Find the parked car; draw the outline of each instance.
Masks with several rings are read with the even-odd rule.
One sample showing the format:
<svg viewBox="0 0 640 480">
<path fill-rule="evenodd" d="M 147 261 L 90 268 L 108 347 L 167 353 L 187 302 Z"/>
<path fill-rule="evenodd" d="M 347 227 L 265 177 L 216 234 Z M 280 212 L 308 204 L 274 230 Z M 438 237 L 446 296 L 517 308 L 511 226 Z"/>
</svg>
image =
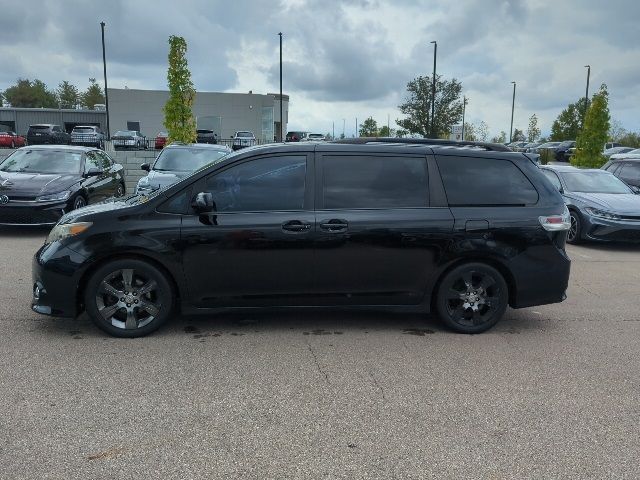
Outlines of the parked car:
<svg viewBox="0 0 640 480">
<path fill-rule="evenodd" d="M 446 142 L 441 140 L 381 138 L 329 143 L 270 144 L 231 153 L 166 189 L 67 213 L 53 229 L 33 261 L 32 307 L 35 312 L 70 318 L 85 310 L 98 327 L 121 338 L 147 335 L 169 320 L 177 306 L 185 314 L 258 307 L 289 307 L 392 308 L 425 314 L 433 309 L 449 328 L 463 333 L 479 333 L 492 327 L 503 315 L 508 305 L 517 308 L 563 301 L 568 284 L 570 261 L 563 247 L 570 222 L 562 197 L 530 159 L 498 145 Z"/>
<path fill-rule="evenodd" d="M 217 136 L 213 130 L 207 129 L 197 129 L 197 143 L 208 144 L 217 144 Z"/>
<path fill-rule="evenodd" d="M 577 142 L 573 140 L 567 140 L 569 141 L 564 141 L 559 144 L 555 149 L 555 160 L 561 162 L 568 162 L 569 152 L 570 149 L 575 148 Z"/>
<path fill-rule="evenodd" d="M 640 193 L 640 155 L 639 158 L 631 158 L 613 159 L 607 162 L 602 168 L 604 170 L 610 172 L 631 187 L 635 193 Z"/>
<path fill-rule="evenodd" d="M 568 243 L 579 243 L 583 240 L 640 242 L 640 195 L 636 195 L 626 184 L 607 171 L 595 169 L 579 169 L 569 166 L 540 166 L 543 172 L 560 192 L 570 212 L 571 226 L 567 238 Z"/>
<path fill-rule="evenodd" d="M 6 130 L 0 130 L 0 147 L 16 148 L 21 147 L 26 145 L 26 138 L 20 135 L 17 135 L 15 132 Z"/>
<path fill-rule="evenodd" d="M 527 153 L 531 153 L 531 150 L 536 147 L 537 147 L 543 143 L 541 142 L 529 142 L 522 148 L 522 152 Z"/>
<path fill-rule="evenodd" d="M 113 196 L 123 196 L 125 192 L 124 171 L 122 166 L 114 162 L 108 154 L 95 148 L 68 146 L 29 146 L 19 148 L 0 164 L 0 225 L 36 225 L 55 224 L 65 212 L 80 208 L 88 204 L 99 202 Z"/>
<path fill-rule="evenodd" d="M 71 144 L 76 145 L 93 146 L 100 149 L 104 149 L 104 142 L 106 137 L 103 131 L 97 126 L 75 126 L 71 133 Z"/>
<path fill-rule="evenodd" d="M 613 147 L 603 152 L 603 155 L 608 158 L 615 154 L 622 154 L 630 152 L 635 149 L 631 147 Z"/>
<path fill-rule="evenodd" d="M 156 135 L 155 140 L 155 149 L 160 149 L 164 148 L 167 142 L 168 134 L 167 132 L 160 132 Z"/>
<path fill-rule="evenodd" d="M 286 142 L 298 142 L 306 140 L 308 136 L 308 132 L 300 131 L 291 131 L 286 134 L 285 139 Z"/>
<path fill-rule="evenodd" d="M 309 133 L 306 139 L 306 141 L 319 142 L 323 142 L 326 140 L 324 135 L 323 134 L 315 133 Z"/>
<path fill-rule="evenodd" d="M 611 161 L 612 160 L 627 158 L 640 158 L 640 148 L 638 148 L 625 153 L 619 153 L 613 154 L 609 157 Z"/>
<path fill-rule="evenodd" d="M 604 144 L 603 152 L 607 150 L 612 148 L 624 146 L 622 144 L 615 142 L 608 142 Z"/>
<path fill-rule="evenodd" d="M 145 149 L 147 145 L 146 138 L 142 136 L 140 132 L 131 130 L 127 130 L 125 131 L 118 131 L 112 136 L 112 140 L 114 148 L 121 148 L 125 149 L 129 148 L 138 150 Z"/>
<path fill-rule="evenodd" d="M 166 146 L 151 165 L 147 163 L 141 165 L 141 169 L 150 173 L 138 181 L 135 194 L 148 194 L 158 189 L 168 187 L 208 164 L 215 162 L 233 151 L 229 147 L 222 145 L 190 144 L 172 144 Z"/>
<path fill-rule="evenodd" d="M 251 131 L 237 131 L 233 138 L 232 149 L 235 151 L 244 148 L 256 145 L 256 139 L 254 135 Z"/>
<path fill-rule="evenodd" d="M 535 153 L 540 154 L 541 150 L 550 149 L 548 150 L 553 150 L 555 154 L 555 149 L 559 146 L 561 142 L 547 142 L 541 144 L 536 147 L 532 148 L 530 153 Z"/>
<path fill-rule="evenodd" d="M 522 141 L 517 141 L 509 144 L 508 147 L 513 151 L 521 151 L 520 149 L 525 146 L 528 142 Z"/>
<path fill-rule="evenodd" d="M 53 144 L 58 145 L 68 145 L 71 141 L 71 136 L 58 125 L 50 124 L 35 124 L 30 126 L 27 135 L 27 141 L 29 145 Z"/>
</svg>

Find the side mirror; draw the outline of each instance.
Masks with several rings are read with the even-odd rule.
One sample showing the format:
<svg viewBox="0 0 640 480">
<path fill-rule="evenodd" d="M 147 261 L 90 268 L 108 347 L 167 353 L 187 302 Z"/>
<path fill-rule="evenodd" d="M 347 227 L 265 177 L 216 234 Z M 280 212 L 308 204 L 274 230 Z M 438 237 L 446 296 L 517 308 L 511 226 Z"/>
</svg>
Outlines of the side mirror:
<svg viewBox="0 0 640 480">
<path fill-rule="evenodd" d="M 209 192 L 199 192 L 196 196 L 192 203 L 192 207 L 196 212 L 201 213 L 206 213 L 215 211 L 216 207 L 215 203 L 213 199 L 213 195 Z"/>
<path fill-rule="evenodd" d="M 99 176 L 103 174 L 105 172 L 101 169 L 96 167 L 92 167 L 86 172 L 86 176 L 88 177 Z"/>
<path fill-rule="evenodd" d="M 140 165 L 141 170 L 145 171 L 150 172 L 150 164 L 148 163 L 144 163 Z"/>
</svg>

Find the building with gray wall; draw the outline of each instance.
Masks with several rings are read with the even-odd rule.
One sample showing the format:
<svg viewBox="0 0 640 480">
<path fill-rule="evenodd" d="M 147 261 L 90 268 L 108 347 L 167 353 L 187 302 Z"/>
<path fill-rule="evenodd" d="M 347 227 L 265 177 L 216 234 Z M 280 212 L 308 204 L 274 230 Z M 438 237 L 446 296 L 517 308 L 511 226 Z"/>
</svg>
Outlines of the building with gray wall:
<svg viewBox="0 0 640 480">
<path fill-rule="evenodd" d="M 237 130 L 251 130 L 259 141 L 266 142 L 274 141 L 274 136 L 279 135 L 280 111 L 279 94 L 230 93 L 208 92 L 197 92 L 192 111 L 196 119 L 198 128 L 213 129 L 221 139 L 230 138 Z M 163 108 L 169 97 L 168 91 L 129 89 L 114 89 L 108 88 L 109 104 L 109 117 L 111 134 L 126 129 L 140 130 L 143 135 L 152 138 L 166 129 L 163 124 L 164 119 Z M 283 116 L 285 120 L 283 131 L 286 135 L 289 97 L 283 94 Z"/>
<path fill-rule="evenodd" d="M 29 126 L 33 124 L 53 124 L 60 125 L 65 131 L 69 132 L 77 125 L 93 125 L 98 126 L 106 131 L 106 111 L 95 110 L 57 109 L 33 108 L 22 108 L 0 107 L 0 128 L 5 127 L 9 130 L 21 135 L 26 136 Z"/>
</svg>

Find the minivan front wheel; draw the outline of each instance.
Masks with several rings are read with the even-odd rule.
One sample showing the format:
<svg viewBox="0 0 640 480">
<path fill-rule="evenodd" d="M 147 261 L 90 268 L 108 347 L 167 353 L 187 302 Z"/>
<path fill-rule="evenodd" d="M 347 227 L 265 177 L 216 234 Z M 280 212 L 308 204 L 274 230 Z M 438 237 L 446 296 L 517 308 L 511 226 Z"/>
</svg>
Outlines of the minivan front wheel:
<svg viewBox="0 0 640 480">
<path fill-rule="evenodd" d="M 445 275 L 437 292 L 436 307 L 437 312 L 442 321 L 450 328 L 458 332 L 471 334 L 486 331 L 497 323 L 503 315 L 508 305 L 508 287 L 502 275 L 494 268 L 488 265 L 480 263 L 470 263 L 456 267 Z"/>
<path fill-rule="evenodd" d="M 84 301 L 88 315 L 99 328 L 115 336 L 132 338 L 146 335 L 157 329 L 167 321 L 173 309 L 174 297 L 170 283 L 165 274 L 154 266 L 144 261 L 133 259 L 123 259 L 107 263 L 101 267 L 91 276 L 84 294 Z"/>
</svg>

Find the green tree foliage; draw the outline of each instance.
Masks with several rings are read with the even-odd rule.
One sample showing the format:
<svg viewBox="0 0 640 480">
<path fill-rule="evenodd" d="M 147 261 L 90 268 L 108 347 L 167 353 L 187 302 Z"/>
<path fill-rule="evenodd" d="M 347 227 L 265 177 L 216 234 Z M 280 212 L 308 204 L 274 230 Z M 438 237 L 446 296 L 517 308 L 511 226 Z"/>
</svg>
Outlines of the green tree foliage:
<svg viewBox="0 0 640 480">
<path fill-rule="evenodd" d="M 82 103 L 86 108 L 90 109 L 94 109 L 96 104 L 105 104 L 105 98 L 103 90 L 97 82 L 95 78 L 89 78 L 89 85 L 86 91 L 81 94 L 81 99 Z"/>
<path fill-rule="evenodd" d="M 377 136 L 378 132 L 378 128 L 377 123 L 372 117 L 368 117 L 360 126 L 359 131 L 359 137 L 368 137 Z"/>
<path fill-rule="evenodd" d="M 431 103 L 432 89 L 431 76 L 420 76 L 406 84 L 408 95 L 404 103 L 397 108 L 408 118 L 395 120 L 397 125 L 411 134 L 417 134 L 426 137 L 431 136 Z M 459 122 L 462 116 L 463 108 L 461 96 L 462 84 L 455 79 L 447 80 L 437 74 L 436 79 L 435 117 L 434 127 L 436 137 L 448 137 L 451 127 Z"/>
<path fill-rule="evenodd" d="M 44 82 L 36 79 L 33 82 L 27 79 L 18 79 L 16 84 L 6 89 L 3 95 L 6 101 L 14 107 L 21 108 L 58 108 L 58 102 L 55 93 L 47 88 Z"/>
<path fill-rule="evenodd" d="M 476 132 L 477 128 L 473 123 L 469 123 L 465 122 L 464 127 L 464 141 L 476 141 L 478 140 Z"/>
<path fill-rule="evenodd" d="M 489 137 L 489 127 L 487 123 L 483 121 L 481 121 L 478 126 L 477 131 L 477 137 L 478 141 L 482 141 L 484 142 L 488 141 Z"/>
<path fill-rule="evenodd" d="M 521 142 L 527 140 L 523 131 L 517 128 L 516 127 L 513 131 L 511 139 L 512 142 Z"/>
<path fill-rule="evenodd" d="M 640 133 L 631 132 L 627 132 L 623 134 L 623 135 L 616 139 L 616 141 L 627 147 L 640 148 Z"/>
<path fill-rule="evenodd" d="M 499 135 L 492 138 L 491 142 L 494 143 L 505 143 L 506 141 L 506 135 L 507 135 L 505 131 L 501 131 Z"/>
<path fill-rule="evenodd" d="M 56 92 L 58 99 L 60 107 L 61 108 L 71 109 L 76 107 L 79 102 L 80 96 L 78 89 L 76 86 L 67 81 L 64 81 L 60 83 Z"/>
<path fill-rule="evenodd" d="M 0 107 L 4 106 L 3 105 L 3 94 L 4 93 L 0 92 Z"/>
<path fill-rule="evenodd" d="M 608 107 L 608 93 L 606 85 L 602 84 L 598 92 L 594 94 L 587 111 L 584 123 L 584 127 L 576 139 L 576 153 L 571 159 L 571 164 L 576 166 L 592 168 L 599 168 L 606 162 L 606 158 L 602 154 L 603 147 L 607 140 L 610 127 L 610 115 Z"/>
<path fill-rule="evenodd" d="M 197 139 L 195 119 L 192 112 L 192 108 L 196 93 L 191 78 L 191 74 L 188 68 L 186 56 L 187 44 L 183 37 L 175 36 L 169 36 L 168 73 L 169 98 L 163 109 L 165 117 L 164 124 L 168 132 L 168 141 L 181 141 L 187 143 L 192 143 Z"/>
<path fill-rule="evenodd" d="M 535 142 L 539 138 L 541 134 L 541 130 L 538 126 L 538 119 L 535 113 L 530 117 L 526 137 L 527 142 Z"/>
<path fill-rule="evenodd" d="M 559 115 L 553 123 L 551 129 L 550 141 L 557 141 L 572 140 L 576 139 L 582 127 L 582 121 L 585 109 L 585 99 L 583 98 L 574 103 L 569 104 Z"/>
<path fill-rule="evenodd" d="M 388 126 L 384 125 L 379 129 L 378 136 L 381 137 L 395 137 L 396 135 L 396 131 Z"/>
</svg>

